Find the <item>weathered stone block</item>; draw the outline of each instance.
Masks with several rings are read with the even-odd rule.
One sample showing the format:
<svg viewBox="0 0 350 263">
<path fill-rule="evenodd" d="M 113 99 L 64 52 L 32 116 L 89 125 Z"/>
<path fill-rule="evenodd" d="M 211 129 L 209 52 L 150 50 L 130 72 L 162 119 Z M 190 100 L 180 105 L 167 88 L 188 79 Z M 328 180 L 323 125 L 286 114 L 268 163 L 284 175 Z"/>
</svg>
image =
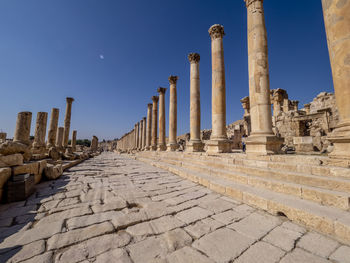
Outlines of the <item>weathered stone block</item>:
<svg viewBox="0 0 350 263">
<path fill-rule="evenodd" d="M 12 154 L 10 155 L 0 156 L 0 168 L 5 167 L 9 167 L 13 166 L 22 165 L 23 163 L 23 158 L 22 154 Z"/>
</svg>

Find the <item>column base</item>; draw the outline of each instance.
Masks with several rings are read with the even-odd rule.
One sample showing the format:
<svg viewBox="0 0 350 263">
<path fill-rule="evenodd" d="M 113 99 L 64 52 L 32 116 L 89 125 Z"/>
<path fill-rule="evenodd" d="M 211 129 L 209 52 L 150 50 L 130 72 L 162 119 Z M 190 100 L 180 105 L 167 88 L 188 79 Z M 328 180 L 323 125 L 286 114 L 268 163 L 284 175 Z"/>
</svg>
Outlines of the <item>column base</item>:
<svg viewBox="0 0 350 263">
<path fill-rule="evenodd" d="M 167 147 L 167 151 L 176 151 L 179 147 L 180 146 L 176 143 L 171 143 L 173 144 L 168 144 Z"/>
<path fill-rule="evenodd" d="M 284 139 L 283 138 L 279 138 L 273 135 L 250 135 L 246 140 L 246 154 L 266 155 L 280 153 L 281 151 L 281 147 L 284 141 Z"/>
<path fill-rule="evenodd" d="M 203 152 L 204 150 L 204 148 L 205 144 L 201 142 L 203 141 L 198 140 L 200 141 L 190 141 L 187 143 L 186 144 L 186 151 L 189 152 Z"/>
<path fill-rule="evenodd" d="M 217 140 L 213 139 L 215 140 L 210 140 L 206 143 L 207 149 L 207 153 L 228 153 L 232 152 L 232 141 L 227 139 L 219 140 Z"/>
<path fill-rule="evenodd" d="M 145 149 L 145 151 L 150 151 L 151 150 L 151 146 L 146 146 Z"/>
<path fill-rule="evenodd" d="M 157 145 L 152 145 L 150 150 L 153 151 L 157 151 Z"/>
<path fill-rule="evenodd" d="M 166 151 L 167 149 L 166 145 L 158 145 L 157 151 Z"/>
<path fill-rule="evenodd" d="M 342 127 L 340 128 L 336 128 L 332 133 L 327 139 L 332 143 L 333 143 L 334 148 L 332 152 L 328 155 L 332 158 L 345 159 L 350 159 L 350 127 Z"/>
</svg>

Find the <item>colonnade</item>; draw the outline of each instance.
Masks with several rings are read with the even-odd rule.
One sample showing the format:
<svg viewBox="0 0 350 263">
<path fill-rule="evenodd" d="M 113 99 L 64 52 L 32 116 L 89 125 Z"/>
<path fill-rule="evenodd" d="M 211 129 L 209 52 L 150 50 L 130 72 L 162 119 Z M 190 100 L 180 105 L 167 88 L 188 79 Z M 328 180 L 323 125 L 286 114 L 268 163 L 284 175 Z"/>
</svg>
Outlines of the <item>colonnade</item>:
<svg viewBox="0 0 350 263">
<path fill-rule="evenodd" d="M 267 35 L 263 5 L 263 0 L 245 0 L 247 12 L 248 57 L 249 73 L 249 97 L 241 101 L 245 107 L 245 114 L 249 113 L 251 120 L 251 132 L 246 142 L 248 154 L 259 154 L 263 155 L 276 153 L 280 151 L 283 139 L 275 136 L 272 130 L 272 125 Z M 329 138 L 334 145 L 333 157 L 350 158 L 350 9 L 350 1 L 332 1 L 322 0 L 325 24 L 336 99 L 340 117 L 340 122 Z M 118 142 L 117 148 L 120 150 L 175 151 L 179 148 L 176 140 L 177 132 L 177 76 L 169 76 L 170 92 L 169 119 L 169 141 L 166 145 L 165 130 L 165 100 L 166 88 L 158 88 L 158 96 L 152 96 L 152 102 L 147 107 L 147 117 L 135 125 L 133 130 L 125 134 Z M 214 24 L 209 30 L 211 41 L 212 69 L 212 131 L 210 140 L 206 142 L 206 148 L 208 153 L 221 153 L 230 152 L 232 148 L 232 142 L 228 139 L 226 131 L 226 90 L 223 39 L 225 33 L 223 25 Z M 203 151 L 204 145 L 200 136 L 200 78 L 199 69 L 200 55 L 196 53 L 190 53 L 188 57 L 190 64 L 190 140 L 187 144 L 185 150 L 193 152 Z M 157 125 L 159 129 L 157 138 Z M 140 132 L 140 127 L 145 130 Z"/>
</svg>

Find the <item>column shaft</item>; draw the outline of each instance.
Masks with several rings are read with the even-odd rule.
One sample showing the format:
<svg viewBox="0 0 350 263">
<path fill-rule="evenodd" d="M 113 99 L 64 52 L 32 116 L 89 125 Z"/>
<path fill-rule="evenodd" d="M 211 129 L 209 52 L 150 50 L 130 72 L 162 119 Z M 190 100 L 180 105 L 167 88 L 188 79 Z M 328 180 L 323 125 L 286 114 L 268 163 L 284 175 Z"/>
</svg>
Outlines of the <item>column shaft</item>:
<svg viewBox="0 0 350 263">
<path fill-rule="evenodd" d="M 64 127 L 59 127 L 57 131 L 56 143 L 56 147 L 60 149 L 64 148 L 63 147 L 63 141 L 64 131 Z"/>
<path fill-rule="evenodd" d="M 77 131 L 75 130 L 73 130 L 71 143 L 71 147 L 73 152 L 76 151 L 76 143 Z"/>
<path fill-rule="evenodd" d="M 52 108 L 50 121 L 48 133 L 48 137 L 47 144 L 48 148 L 53 147 L 55 146 L 56 140 L 57 131 L 58 125 L 59 113 L 59 109 L 55 108 Z"/>
<path fill-rule="evenodd" d="M 13 142 L 19 142 L 28 145 L 30 144 L 30 139 L 29 141 L 30 136 L 31 122 L 32 117 L 32 113 L 30 112 L 20 112 L 17 117 L 15 133 Z"/>
<path fill-rule="evenodd" d="M 339 122 L 336 128 L 329 137 L 329 139 L 334 145 L 334 149 L 331 154 L 331 157 L 350 158 L 350 1 L 328 1 L 322 0 L 322 4 L 330 59 L 337 107 L 339 114 Z"/>
<path fill-rule="evenodd" d="M 176 86 L 178 78 L 177 76 L 170 76 L 169 78 L 170 88 L 169 119 L 169 137 L 168 150 L 173 151 L 174 151 L 178 148 L 177 139 L 177 88 Z"/>
<path fill-rule="evenodd" d="M 158 88 L 159 96 L 159 130 L 158 149 L 160 151 L 164 151 L 166 150 L 166 146 L 165 127 L 165 94 L 166 88 Z"/>
<path fill-rule="evenodd" d="M 69 134 L 70 130 L 71 116 L 72 102 L 75 100 L 72 98 L 67 97 L 66 100 L 66 110 L 64 122 L 64 133 L 63 146 L 66 147 L 68 146 Z"/>
<path fill-rule="evenodd" d="M 153 96 L 152 99 L 153 103 L 152 112 L 152 136 L 151 147 L 153 151 L 156 151 L 157 149 L 157 133 L 158 113 L 158 103 L 159 97 L 157 96 Z"/>
<path fill-rule="evenodd" d="M 146 150 L 150 150 L 152 135 L 152 104 L 148 104 L 147 111 L 147 119 L 146 136 Z"/>
<path fill-rule="evenodd" d="M 144 117 L 143 120 L 143 132 L 142 139 L 143 137 L 142 142 L 142 149 L 144 150 L 146 146 L 146 117 Z"/>
<path fill-rule="evenodd" d="M 47 122 L 48 113 L 46 112 L 38 112 L 37 115 L 36 121 L 35 134 L 33 146 L 35 148 L 40 148 L 45 147 L 45 138 L 46 134 Z"/>
</svg>

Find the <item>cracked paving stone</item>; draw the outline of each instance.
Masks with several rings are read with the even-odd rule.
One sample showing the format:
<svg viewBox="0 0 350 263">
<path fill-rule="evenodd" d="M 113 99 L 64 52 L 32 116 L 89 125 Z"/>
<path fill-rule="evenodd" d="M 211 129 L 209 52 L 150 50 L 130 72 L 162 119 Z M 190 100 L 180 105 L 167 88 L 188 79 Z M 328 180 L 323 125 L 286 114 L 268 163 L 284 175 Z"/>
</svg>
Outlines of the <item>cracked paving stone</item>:
<svg viewBox="0 0 350 263">
<path fill-rule="evenodd" d="M 197 221 L 213 215 L 213 212 L 207 210 L 199 207 L 194 207 L 187 210 L 182 211 L 175 215 L 178 219 L 186 223 L 186 224 L 190 224 Z"/>
<path fill-rule="evenodd" d="M 295 249 L 284 257 L 283 257 L 280 263 L 294 263 L 298 262 L 317 263 L 329 263 L 331 262 L 321 257 L 317 256 L 298 248 Z"/>
<path fill-rule="evenodd" d="M 306 234 L 301 238 L 297 244 L 297 248 L 298 247 L 302 248 L 316 255 L 327 258 L 339 245 L 340 244 L 338 242 L 326 237 L 314 232 L 311 232 Z"/>
<path fill-rule="evenodd" d="M 185 263 L 183 262 L 190 263 L 216 263 L 210 259 L 191 247 L 184 247 L 168 255 L 166 259 L 167 259 L 168 263 Z"/>
<path fill-rule="evenodd" d="M 288 252 L 294 249 L 296 241 L 302 236 L 302 234 L 298 232 L 293 231 L 289 229 L 284 228 L 280 226 L 279 226 L 274 229 L 267 235 L 262 239 L 267 242 Z"/>
</svg>

